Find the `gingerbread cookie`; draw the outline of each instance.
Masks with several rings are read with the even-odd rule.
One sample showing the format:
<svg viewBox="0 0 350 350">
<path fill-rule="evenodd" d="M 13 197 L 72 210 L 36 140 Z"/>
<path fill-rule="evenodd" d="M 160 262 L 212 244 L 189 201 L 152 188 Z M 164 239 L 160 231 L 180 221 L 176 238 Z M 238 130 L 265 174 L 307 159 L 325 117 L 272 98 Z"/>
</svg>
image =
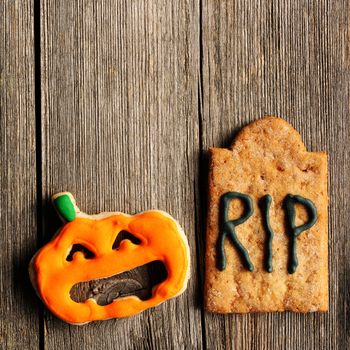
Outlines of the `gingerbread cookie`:
<svg viewBox="0 0 350 350">
<path fill-rule="evenodd" d="M 34 256 L 30 263 L 29 270 L 32 283 L 38 294 L 48 308 L 61 319 L 71 324 L 83 324 L 91 321 L 131 316 L 157 305 L 182 293 L 186 288 L 190 273 L 190 259 L 188 242 L 184 233 L 178 223 L 167 213 L 160 211 L 148 211 L 135 215 L 129 215 L 117 212 L 88 215 L 79 210 L 72 195 L 68 193 L 59 193 L 53 197 L 54 205 L 65 224 L 55 237 Z"/>
<path fill-rule="evenodd" d="M 302 312 L 323 311 L 328 310 L 328 237 L 327 155 L 322 152 L 307 152 L 299 134 L 291 125 L 282 119 L 273 117 L 267 117 L 250 124 L 242 129 L 229 149 L 210 148 L 209 194 L 206 247 L 205 306 L 208 311 L 222 313 L 234 313 L 288 311 Z"/>
</svg>

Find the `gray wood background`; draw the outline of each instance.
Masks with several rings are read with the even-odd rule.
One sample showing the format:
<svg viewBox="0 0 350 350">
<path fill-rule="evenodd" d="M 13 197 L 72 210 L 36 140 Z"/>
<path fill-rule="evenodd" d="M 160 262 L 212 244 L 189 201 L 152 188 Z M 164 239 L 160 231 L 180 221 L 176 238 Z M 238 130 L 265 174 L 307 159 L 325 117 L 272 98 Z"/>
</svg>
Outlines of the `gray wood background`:
<svg viewBox="0 0 350 350">
<path fill-rule="evenodd" d="M 350 204 L 349 28 L 350 4 L 347 0 L 281 0 L 277 1 L 239 0 L 226 1 L 204 0 L 0 0 L 0 229 L 1 233 L 0 276 L 0 349 L 345 349 L 350 347 L 350 258 L 349 220 Z M 205 313 L 202 308 L 202 293 L 204 230 L 206 199 L 207 149 L 212 146 L 227 147 L 239 127 L 266 114 L 280 115 L 291 122 L 301 133 L 309 150 L 325 150 L 329 152 L 329 219 L 330 312 L 323 314 L 283 314 L 217 315 Z M 82 209 L 90 213 L 106 210 L 117 210 L 132 213 L 151 208 L 166 210 L 178 219 L 187 233 L 192 253 L 192 276 L 187 292 L 178 298 L 130 319 L 97 322 L 81 327 L 66 325 L 45 310 L 30 286 L 26 270 L 31 255 L 52 237 L 59 224 L 49 203 L 50 195 L 66 189 L 74 193 Z"/>
</svg>

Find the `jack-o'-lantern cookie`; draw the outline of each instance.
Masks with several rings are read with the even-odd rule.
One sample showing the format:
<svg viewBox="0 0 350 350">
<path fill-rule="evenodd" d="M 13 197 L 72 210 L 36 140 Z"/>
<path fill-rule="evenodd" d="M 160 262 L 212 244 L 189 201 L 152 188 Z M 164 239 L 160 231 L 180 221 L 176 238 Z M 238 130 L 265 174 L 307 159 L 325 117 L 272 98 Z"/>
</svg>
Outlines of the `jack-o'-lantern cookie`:
<svg viewBox="0 0 350 350">
<path fill-rule="evenodd" d="M 328 241 L 327 208 L 328 204 L 327 185 L 327 155 L 323 152 L 308 152 L 305 147 L 298 132 L 288 123 L 282 119 L 274 117 L 267 117 L 245 126 L 228 149 L 210 148 L 209 201 L 207 228 L 205 290 L 205 306 L 208 311 L 223 313 L 235 313 L 285 311 L 306 312 L 328 310 Z"/>
<path fill-rule="evenodd" d="M 65 224 L 50 242 L 40 249 L 30 262 L 29 271 L 32 283 L 41 299 L 52 312 L 64 321 L 74 324 L 82 324 L 97 320 L 132 316 L 181 294 L 186 288 L 190 273 L 190 259 L 188 242 L 184 233 L 178 223 L 167 213 L 156 210 L 148 211 L 133 215 L 116 212 L 87 215 L 79 210 L 72 195 L 68 193 L 59 193 L 53 197 L 53 204 Z"/>
</svg>

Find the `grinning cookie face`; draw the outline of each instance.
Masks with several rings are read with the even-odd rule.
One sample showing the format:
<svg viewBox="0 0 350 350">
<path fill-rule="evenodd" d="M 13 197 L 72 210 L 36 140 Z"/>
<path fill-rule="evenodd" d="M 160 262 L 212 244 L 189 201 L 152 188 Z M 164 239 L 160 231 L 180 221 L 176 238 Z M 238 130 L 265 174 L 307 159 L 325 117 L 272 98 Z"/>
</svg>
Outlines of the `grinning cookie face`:
<svg viewBox="0 0 350 350">
<path fill-rule="evenodd" d="M 134 215 L 129 215 L 121 213 L 104 213 L 94 216 L 89 216 L 79 211 L 71 194 L 67 193 L 62 193 L 54 197 L 54 203 L 59 213 L 67 222 L 53 240 L 43 247 L 33 258 L 30 265 L 31 279 L 39 295 L 48 308 L 60 318 L 67 322 L 79 324 L 97 320 L 132 316 L 144 310 L 157 305 L 185 291 L 189 275 L 189 247 L 185 236 L 177 222 L 166 213 L 159 211 L 149 211 Z M 134 296 L 128 296 L 114 299 L 107 305 L 99 305 L 94 299 L 90 298 L 82 302 L 77 302 L 71 299 L 71 291 L 74 285 L 83 282 L 101 279 L 125 272 L 155 261 L 161 261 L 166 270 L 166 276 L 164 280 L 152 288 L 152 294 L 146 301 Z M 115 246 L 116 238 L 125 231 L 131 234 L 134 239 L 127 238 L 119 240 L 118 246 Z"/>
</svg>

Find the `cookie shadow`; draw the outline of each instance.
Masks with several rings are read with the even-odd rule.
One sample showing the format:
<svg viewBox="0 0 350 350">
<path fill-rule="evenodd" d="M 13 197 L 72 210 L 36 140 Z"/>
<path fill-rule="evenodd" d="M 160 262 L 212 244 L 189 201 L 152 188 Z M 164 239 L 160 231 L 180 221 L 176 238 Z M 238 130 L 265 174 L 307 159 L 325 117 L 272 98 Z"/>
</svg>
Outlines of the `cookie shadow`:
<svg viewBox="0 0 350 350">
<path fill-rule="evenodd" d="M 208 193 L 207 188 L 208 188 L 209 158 L 209 151 L 199 151 L 197 158 L 198 170 L 197 183 L 195 191 L 196 201 L 196 234 L 197 268 L 197 280 L 198 292 L 195 294 L 199 296 L 199 298 L 195 298 L 195 307 L 203 309 L 204 305 L 204 284 L 205 262 L 205 257 L 206 235 L 205 235 L 207 208 Z"/>
<path fill-rule="evenodd" d="M 28 267 L 31 259 L 35 253 L 35 244 L 28 248 L 25 253 L 21 252 L 17 252 L 13 257 L 13 261 L 12 276 L 13 286 L 12 290 L 14 298 L 16 303 L 23 312 L 24 314 L 26 310 L 29 314 L 37 314 L 39 311 L 39 301 L 30 280 Z"/>
<path fill-rule="evenodd" d="M 13 294 L 17 303 L 20 303 L 23 310 L 28 310 L 34 314 L 40 314 L 41 303 L 30 280 L 29 271 L 29 265 L 31 260 L 37 251 L 48 241 L 49 241 L 55 232 L 59 227 L 59 219 L 55 213 L 50 200 L 44 200 L 42 207 L 37 210 L 37 206 L 41 203 L 32 203 L 32 212 L 37 212 L 36 238 L 26 241 L 24 253 L 23 250 L 15 251 L 13 258 L 12 281 L 13 279 Z M 42 233 L 46 232 L 44 227 L 50 227 L 50 232 L 46 235 Z M 42 218 L 46 218 L 44 224 Z"/>
<path fill-rule="evenodd" d="M 43 201 L 41 216 L 41 225 L 42 229 L 39 236 L 39 248 L 49 242 L 61 227 L 62 225 L 61 221 L 55 210 L 50 197 L 46 197 Z"/>
<path fill-rule="evenodd" d="M 219 145 L 218 145 L 214 147 L 225 148 L 230 148 L 230 146 L 234 143 L 235 139 L 239 133 L 245 126 L 249 124 L 250 123 L 246 123 L 241 126 L 236 127 L 231 130 L 231 132 L 229 132 L 225 135 L 223 137 Z"/>
</svg>

